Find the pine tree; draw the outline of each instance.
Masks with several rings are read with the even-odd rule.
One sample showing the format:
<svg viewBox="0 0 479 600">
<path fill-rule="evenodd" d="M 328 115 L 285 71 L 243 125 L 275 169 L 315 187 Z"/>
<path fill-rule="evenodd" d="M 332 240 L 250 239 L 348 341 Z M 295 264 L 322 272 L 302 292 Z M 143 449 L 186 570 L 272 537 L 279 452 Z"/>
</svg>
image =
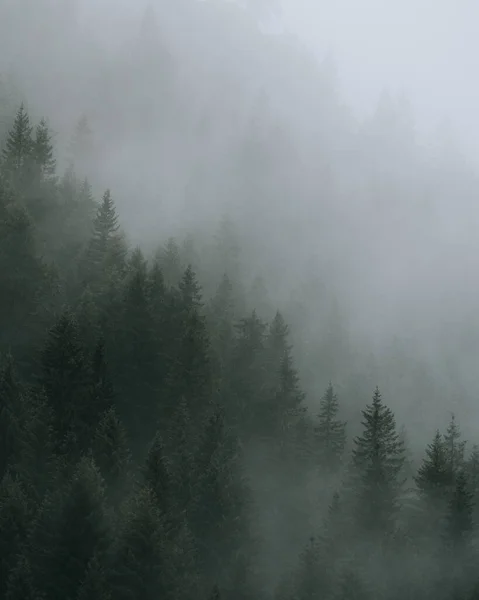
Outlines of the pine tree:
<svg viewBox="0 0 479 600">
<path fill-rule="evenodd" d="M 233 294 L 233 288 L 229 278 L 225 273 L 214 295 L 207 308 L 209 329 L 211 333 L 211 338 L 212 348 L 217 367 L 218 377 L 223 372 L 230 359 L 234 341 L 234 330 L 235 304 Z"/>
<path fill-rule="evenodd" d="M 450 471 L 445 444 L 439 431 L 436 431 L 433 441 L 428 446 L 426 450 L 426 456 L 418 470 L 415 480 L 420 494 L 429 508 L 438 507 L 442 507 L 449 493 L 451 482 Z"/>
<path fill-rule="evenodd" d="M 142 488 L 132 498 L 123 514 L 123 520 L 119 527 L 118 535 L 113 550 L 113 555 L 108 575 L 113 597 L 117 600 L 129 600 L 133 598 L 141 598 L 147 600 L 154 600 L 154 598 L 171 598 L 166 593 L 169 587 L 168 574 L 168 564 L 165 559 L 164 532 L 164 525 L 153 494 L 149 488 Z"/>
<path fill-rule="evenodd" d="M 178 285 L 182 275 L 182 267 L 179 248 L 174 238 L 169 238 L 165 247 L 157 253 L 157 258 L 161 267 L 165 280 L 166 285 L 170 287 Z"/>
<path fill-rule="evenodd" d="M 248 489 L 243 478 L 239 457 L 239 451 L 235 437 L 225 426 L 222 406 L 216 406 L 212 412 L 202 433 L 194 461 L 194 496 L 188 513 L 192 530 L 196 539 L 203 572 L 211 572 L 212 567 L 216 573 L 226 569 L 243 545 L 249 543 L 247 532 L 248 525 L 247 512 L 249 501 Z"/>
<path fill-rule="evenodd" d="M 355 502 L 357 522 L 360 527 L 372 533 L 384 534 L 391 530 L 399 507 L 398 503 L 402 482 L 399 478 L 404 463 L 404 451 L 397 432 L 394 414 L 388 407 L 384 405 L 378 388 L 376 388 L 372 403 L 362 411 L 363 419 L 362 423 L 364 430 L 362 435 L 355 438 L 354 443 L 352 467 L 351 474 L 355 496 Z"/>
<path fill-rule="evenodd" d="M 10 174 L 12 183 L 16 186 L 21 185 L 26 183 L 25 178 L 28 174 L 31 165 L 30 163 L 32 151 L 32 133 L 33 129 L 30 123 L 30 119 L 23 102 L 18 109 L 12 128 L 7 138 L 2 154 L 5 171 Z"/>
<path fill-rule="evenodd" d="M 97 342 L 91 361 L 92 391 L 90 421 L 89 426 L 94 425 L 99 421 L 99 416 L 103 414 L 112 407 L 115 399 L 114 389 L 110 377 L 108 364 L 106 358 L 105 342 L 102 336 Z"/>
<path fill-rule="evenodd" d="M 448 467 L 451 479 L 451 483 L 453 483 L 456 473 L 463 468 L 466 442 L 461 440 L 462 434 L 453 413 L 444 438 L 445 449 L 447 456 Z"/>
<path fill-rule="evenodd" d="M 295 597 L 299 600 L 319 600 L 329 593 L 329 581 L 327 581 L 326 574 L 322 569 L 321 560 L 321 551 L 320 546 L 315 538 L 311 537 L 308 544 L 299 557 L 299 566 L 296 574 Z"/>
<path fill-rule="evenodd" d="M 0 482 L 0 573 L 2 573 L 2 577 L 0 577 L 0 599 L 5 597 L 8 580 L 8 575 L 14 568 L 18 554 L 21 550 L 26 538 L 31 519 L 31 507 L 27 496 L 20 483 L 14 479 L 7 473 Z"/>
<path fill-rule="evenodd" d="M 171 467 L 161 437 L 158 431 L 149 450 L 144 471 L 144 480 L 146 485 L 150 488 L 154 495 L 158 509 L 165 518 L 169 519 L 173 502 L 171 480 Z"/>
<path fill-rule="evenodd" d="M 115 498 L 121 490 L 126 481 L 126 477 L 131 461 L 130 451 L 128 445 L 126 432 L 116 412 L 115 407 L 111 407 L 104 414 L 99 422 L 92 439 L 91 450 L 95 463 L 99 469 L 107 485 L 108 494 L 111 500 L 112 494 Z"/>
<path fill-rule="evenodd" d="M 114 203 L 109 188 L 104 193 L 93 224 L 93 231 L 86 257 L 86 269 L 89 274 L 90 280 L 97 282 L 103 276 L 102 270 L 108 262 L 113 263 L 111 254 L 118 254 L 115 247 L 119 242 L 119 228 L 118 217 Z"/>
<path fill-rule="evenodd" d="M 474 524 L 473 519 L 474 500 L 473 495 L 469 488 L 469 484 L 465 472 L 462 470 L 457 473 L 455 483 L 455 488 L 452 496 L 449 502 L 446 520 L 446 533 L 447 541 L 455 547 L 466 542 L 472 533 Z"/>
<path fill-rule="evenodd" d="M 8 573 L 8 577 L 6 585 L 7 589 L 5 596 L 4 595 L 5 600 L 38 600 L 38 594 L 34 587 L 30 563 L 24 554 L 20 554 L 18 558 L 17 563 L 13 569 Z"/>
<path fill-rule="evenodd" d="M 83 582 L 93 556 L 104 555 L 108 548 L 110 539 L 107 516 L 104 505 L 103 482 L 94 462 L 84 457 L 79 464 L 67 486 L 48 496 L 39 514 L 28 545 L 30 563 L 32 568 L 34 586 L 40 595 L 53 598 L 74 598 Z"/>
<path fill-rule="evenodd" d="M 108 585 L 105 570 L 99 559 L 95 556 L 90 562 L 87 568 L 85 576 L 79 588 L 76 596 L 76 600 L 112 600 L 112 595 Z"/>
<path fill-rule="evenodd" d="M 69 313 L 64 313 L 50 331 L 41 358 L 41 370 L 39 383 L 45 392 L 47 400 L 53 410 L 54 418 L 54 432 L 57 451 L 62 451 L 62 445 L 67 435 L 71 433 L 77 437 L 80 445 L 77 450 L 80 454 L 85 428 L 82 420 L 90 406 L 89 395 L 90 374 L 84 351 L 80 341 L 78 328 L 75 318 Z"/>
<path fill-rule="evenodd" d="M 254 310 L 250 317 L 241 320 L 237 326 L 238 334 L 232 354 L 227 387 L 228 400 L 224 402 L 228 411 L 227 415 L 229 423 L 233 424 L 243 440 L 255 433 L 257 429 L 256 420 L 258 409 L 264 399 L 265 386 L 264 375 L 265 334 L 266 326 Z"/>
<path fill-rule="evenodd" d="M 35 162 L 40 169 L 41 176 L 45 180 L 50 181 L 55 179 L 56 165 L 56 161 L 54 157 L 54 152 L 50 130 L 45 119 L 42 119 L 35 129 L 35 136 L 32 143 L 32 155 Z"/>
<path fill-rule="evenodd" d="M 8 468 L 12 466 L 18 458 L 18 425 L 19 409 L 21 401 L 21 388 L 16 376 L 12 357 L 8 356 L 5 364 L 0 371 L 0 480 L 6 473 Z"/>
<path fill-rule="evenodd" d="M 315 430 L 316 445 L 318 453 L 319 464 L 322 469 L 333 471 L 337 470 L 341 466 L 346 440 L 346 423 L 338 419 L 339 405 L 337 396 L 331 383 L 330 383 L 323 397 L 320 402 L 319 421 L 318 425 Z"/>
</svg>

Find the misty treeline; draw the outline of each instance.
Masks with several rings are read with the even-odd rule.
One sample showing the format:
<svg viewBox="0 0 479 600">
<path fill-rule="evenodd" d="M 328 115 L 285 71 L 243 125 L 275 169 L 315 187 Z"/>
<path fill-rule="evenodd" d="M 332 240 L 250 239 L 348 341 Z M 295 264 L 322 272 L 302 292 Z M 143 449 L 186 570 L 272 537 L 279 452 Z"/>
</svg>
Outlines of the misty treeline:
<svg viewBox="0 0 479 600">
<path fill-rule="evenodd" d="M 373 119 L 358 130 L 337 96 L 327 63 L 319 70 L 299 48 L 259 36 L 246 17 L 223 3 L 180 0 L 165 6 L 158 22 L 148 10 L 131 46 L 106 50 L 76 28 L 75 2 L 0 2 L 1 60 L 12 59 L 12 78 L 3 80 L 0 95 L 0 479 L 0 599 L 174 598 L 310 600 L 434 598 L 473 600 L 478 595 L 479 453 L 473 434 L 467 445 L 455 416 L 435 433 L 435 422 L 466 405 L 476 377 L 474 319 L 445 325 L 433 339 L 424 328 L 425 343 L 444 350 L 447 361 L 426 369 L 418 351 L 403 341 L 372 358 L 368 336 L 350 337 L 358 313 L 373 337 L 384 333 L 389 297 L 405 292 L 393 259 L 398 250 L 417 264 L 433 255 L 434 239 L 423 223 L 458 225 L 459 216 L 440 212 L 452 193 L 456 202 L 473 193 L 470 175 L 449 144 L 436 164 L 422 160 L 405 107 L 384 97 Z M 437 316 L 411 263 L 406 303 L 412 301 L 421 320 Z M 216 22 L 225 53 L 218 53 L 218 39 L 186 26 L 172 36 L 174 18 L 181 23 Z M 34 52 L 25 40 L 39 28 L 45 36 Z M 255 96 L 265 71 L 270 75 L 265 95 Z M 233 57 L 234 68 L 224 77 L 222 57 Z M 380 295 L 369 304 L 364 289 L 377 286 Z M 420 255 L 410 239 L 419 237 L 425 242 Z M 441 275 L 446 282 L 449 262 L 442 262 Z"/>
<path fill-rule="evenodd" d="M 0 319 L 2 362 L 0 381 L 0 597 L 10 600 L 65 599 L 245 598 L 310 599 L 477 598 L 479 447 L 467 448 L 454 416 L 445 432 L 435 432 L 417 469 L 409 455 L 405 435 L 377 388 L 363 411 L 359 434 L 353 437 L 342 417 L 335 388 L 329 384 L 315 414 L 308 410 L 292 354 L 288 326 L 279 311 L 269 323 L 259 318 L 241 284 L 226 229 L 234 227 L 225 217 L 211 243 L 221 261 L 204 264 L 191 237 L 165 240 L 150 256 L 127 245 L 109 189 L 96 201 L 87 179 L 79 180 L 73 164 L 59 177 L 50 132 L 45 119 L 34 125 L 22 104 L 3 145 L 0 186 Z M 276 576 L 279 582 L 272 591 L 264 557 L 270 545 L 261 535 L 266 512 L 276 513 L 275 526 L 287 529 L 299 521 L 285 487 L 297 487 L 302 477 L 313 479 L 311 529 L 295 562 Z M 267 500 L 250 485 L 248 463 L 260 462 L 265 480 L 274 472 Z M 195 265 L 209 287 L 216 287 L 210 297 L 203 296 Z M 229 260 L 231 274 L 218 267 Z M 320 502 L 330 495 L 327 511 Z"/>
</svg>

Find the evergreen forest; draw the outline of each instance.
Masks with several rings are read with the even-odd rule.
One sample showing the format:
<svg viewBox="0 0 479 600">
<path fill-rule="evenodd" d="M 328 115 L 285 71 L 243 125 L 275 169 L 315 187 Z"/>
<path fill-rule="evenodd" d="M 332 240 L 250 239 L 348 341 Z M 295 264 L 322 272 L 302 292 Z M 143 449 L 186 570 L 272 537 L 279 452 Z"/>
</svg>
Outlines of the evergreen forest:
<svg viewBox="0 0 479 600">
<path fill-rule="evenodd" d="M 379 352 L 348 321 L 342 280 L 334 276 L 341 253 L 334 253 L 325 222 L 337 215 L 340 192 L 319 152 L 316 175 L 323 196 L 314 209 L 306 203 L 317 193 L 307 185 L 309 170 L 297 186 L 305 209 L 291 184 L 299 175 L 295 166 L 287 176 L 278 167 L 292 149 L 261 92 L 251 119 L 243 123 L 226 96 L 219 112 L 188 109 L 188 88 L 179 65 L 188 63 L 179 44 L 170 46 L 151 7 L 135 31 L 135 54 L 113 54 L 92 78 L 102 100 L 95 111 L 77 109 L 85 100 L 72 97 L 56 82 L 66 108 L 53 104 L 21 67 L 1 80 L 0 101 L 0 600 L 479 600 L 479 434 L 468 417 L 477 388 L 471 387 L 461 402 L 460 368 L 438 356 L 435 369 L 418 353 L 409 353 L 408 341 L 384 334 L 391 343 Z M 181 195 L 160 186 L 148 196 L 153 176 L 175 177 L 175 135 L 183 140 L 187 129 L 194 129 L 195 147 L 182 146 L 183 167 L 193 164 L 197 148 L 210 146 L 213 158 L 193 170 Z M 314 136 L 329 138 L 330 114 L 343 115 L 326 68 L 318 74 L 301 53 L 303 73 L 313 72 L 322 100 Z M 73 26 L 73 3 L 66 2 L 54 19 L 65 26 L 49 40 L 54 51 Z M 311 239 L 308 222 L 323 211 L 325 218 L 315 234 L 324 256 L 312 260 L 300 238 Z M 394 189 L 398 173 L 373 163 L 381 189 Z M 229 121 L 246 133 L 225 158 L 229 133 L 217 141 Z M 201 3 L 204 18 L 229 21 L 222 3 Z M 139 149 L 145 139 L 147 161 L 118 159 L 123 145 Z M 421 186 L 435 179 L 425 165 L 402 149 L 424 176 Z M 164 151 L 152 145 L 156 135 L 173 149 L 160 167 Z M 449 330 L 443 329 L 441 340 L 450 339 L 452 355 L 458 349 Z M 153 95 L 152 73 L 161 80 L 161 95 Z M 178 0 L 177 18 L 194 9 Z M 470 176 L 463 163 L 449 179 Z M 270 55 L 280 59 L 282 50 L 271 41 Z M 362 198 L 370 194 L 351 176 Z M 253 36 L 250 22 L 240 23 Z M 342 230 L 336 244 L 350 235 Z M 334 157 L 334 145 L 323 150 Z M 45 81 L 55 76 L 46 68 Z"/>
</svg>

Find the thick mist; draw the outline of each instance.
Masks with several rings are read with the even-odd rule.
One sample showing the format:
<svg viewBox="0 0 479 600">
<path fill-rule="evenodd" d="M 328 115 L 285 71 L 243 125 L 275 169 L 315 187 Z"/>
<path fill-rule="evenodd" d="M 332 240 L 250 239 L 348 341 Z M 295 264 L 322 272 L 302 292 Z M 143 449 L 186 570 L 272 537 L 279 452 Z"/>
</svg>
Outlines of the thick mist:
<svg viewBox="0 0 479 600">
<path fill-rule="evenodd" d="M 149 11 L 134 2 L 45 2 L 41 9 L 34 3 L 2 3 L 2 66 L 5 73 L 14 72 L 19 95 L 28 99 L 33 114 L 48 114 L 59 145 L 66 149 L 79 118 L 86 114 L 94 136 L 85 168 L 97 189 L 111 186 L 130 238 L 155 242 L 170 229 L 205 231 L 224 213 L 236 218 L 254 264 L 252 276 L 269 274 L 270 293 L 284 310 L 302 282 L 321 279 L 323 289 L 301 299 L 308 305 L 308 331 L 323 330 L 332 319 L 330 311 L 340 310 L 352 355 L 373 352 L 381 361 L 394 339 L 415 364 L 424 363 L 442 392 L 414 417 L 430 426 L 442 418 L 444 403 L 458 393 L 458 409 L 472 426 L 476 417 L 475 402 L 478 290 L 475 283 L 477 175 L 449 132 L 441 126 L 443 115 L 463 133 L 465 115 L 469 116 L 467 135 L 474 135 L 473 113 L 444 94 L 445 86 L 471 98 L 458 70 L 447 66 L 432 49 L 447 52 L 440 25 L 451 24 L 451 36 L 467 32 L 466 8 L 452 20 L 440 3 L 428 23 L 426 5 L 415 13 L 414 36 L 410 7 L 360 5 L 311 6 L 306 2 L 245 8 L 230 2 L 151 2 Z M 401 385 L 406 373 L 393 373 L 387 393 L 396 409 L 413 419 L 414 384 Z M 341 365 L 327 374 L 342 386 L 356 369 L 354 362 L 337 358 Z M 263 33 L 257 13 L 274 15 L 284 23 L 283 33 Z M 400 44 L 399 23 L 409 35 L 406 50 Z M 422 120 L 424 110 L 413 111 L 421 103 L 428 105 L 429 123 Z M 312 384 L 311 404 L 325 383 Z M 438 132 L 425 144 L 424 131 L 432 127 Z M 441 64 L 441 86 L 435 74 Z M 414 77 L 424 74 L 421 84 Z"/>
<path fill-rule="evenodd" d="M 192 262 L 201 275 L 203 263 L 235 272 L 245 294 L 245 307 L 269 322 L 279 308 L 289 324 L 294 358 L 311 415 L 317 415 L 325 388 L 333 382 L 351 437 L 360 430 L 360 413 L 377 384 L 400 424 L 406 427 L 412 462 L 416 464 L 437 428 L 444 429 L 454 411 L 466 437 L 477 441 L 479 421 L 477 356 L 479 348 L 478 207 L 479 182 L 476 157 L 479 135 L 472 24 L 479 10 L 470 3 L 402 3 L 294 0 L 233 1 L 219 0 L 151 0 L 148 4 L 131 0 L 0 0 L 0 139 L 4 138 L 22 101 L 35 122 L 45 115 L 54 136 L 59 171 L 74 161 L 79 177 L 88 177 L 97 198 L 110 188 L 128 241 L 149 256 L 172 235 L 194 246 Z M 321 523 L 333 491 L 341 485 L 336 473 L 323 481 L 314 469 L 269 470 L 264 444 L 257 442 L 243 450 L 259 513 L 263 577 L 272 589 L 285 568 L 292 568 L 308 534 Z M 280 489 L 290 520 L 278 533 L 279 516 L 270 507 Z M 208 296 L 214 296 L 214 284 L 206 278 L 200 283 Z M 218 256 L 218 246 L 231 250 L 231 256 Z M 377 556 L 368 567 L 373 572 L 380 564 Z"/>
</svg>

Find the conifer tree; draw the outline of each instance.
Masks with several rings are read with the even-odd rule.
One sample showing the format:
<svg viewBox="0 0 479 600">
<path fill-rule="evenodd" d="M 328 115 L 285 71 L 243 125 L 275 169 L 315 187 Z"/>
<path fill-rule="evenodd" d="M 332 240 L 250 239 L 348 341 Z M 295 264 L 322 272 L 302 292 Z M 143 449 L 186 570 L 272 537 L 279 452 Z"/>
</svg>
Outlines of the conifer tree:
<svg viewBox="0 0 479 600">
<path fill-rule="evenodd" d="M 7 588 L 4 596 L 5 600 L 38 600 L 38 593 L 33 584 L 33 578 L 30 563 L 24 554 L 20 554 L 14 568 L 10 570 L 6 583 Z"/>
<path fill-rule="evenodd" d="M 149 451 L 144 469 L 144 479 L 145 483 L 151 490 L 154 495 L 158 509 L 165 518 L 169 519 L 173 501 L 171 479 L 171 467 L 159 432 L 157 432 Z"/>
<path fill-rule="evenodd" d="M 231 283 L 229 277 L 225 274 L 208 306 L 208 321 L 211 338 L 212 348 L 217 366 L 218 376 L 223 372 L 230 359 L 234 340 L 234 329 L 235 305 L 233 295 L 233 288 Z"/>
<path fill-rule="evenodd" d="M 455 480 L 455 488 L 452 496 L 449 502 L 446 520 L 446 540 L 455 547 L 468 542 L 472 533 L 474 524 L 473 519 L 474 500 L 473 495 L 469 488 L 469 484 L 465 472 L 462 470 L 457 473 Z"/>
<path fill-rule="evenodd" d="M 452 414 L 446 433 L 444 435 L 444 442 L 450 476 L 452 486 L 456 473 L 463 467 L 466 442 L 462 440 L 462 435 L 454 414 Z"/>
<path fill-rule="evenodd" d="M 161 267 L 165 280 L 166 285 L 170 287 L 178 285 L 182 275 L 182 267 L 180 255 L 180 250 L 174 238 L 169 238 L 165 247 L 157 253 L 157 258 Z"/>
<path fill-rule="evenodd" d="M 103 484 L 101 477 L 93 461 L 85 458 L 80 461 L 66 488 L 61 488 L 46 499 L 36 521 L 28 546 L 29 556 L 35 588 L 42 597 L 75 598 L 84 579 L 93 556 L 104 555 L 108 548 L 109 540 L 108 520 L 104 505 Z"/>
<path fill-rule="evenodd" d="M 321 550 L 317 540 L 313 537 L 311 537 L 308 544 L 301 554 L 299 560 L 299 564 L 296 576 L 295 593 L 295 597 L 299 600 L 319 600 L 329 593 L 329 581 L 326 580 L 326 573 L 323 571 L 321 563 Z"/>
<path fill-rule="evenodd" d="M 0 370 L 0 480 L 6 473 L 8 468 L 12 466 L 18 458 L 18 424 L 19 410 L 22 392 L 14 370 L 13 358 L 8 356 L 5 363 Z"/>
<path fill-rule="evenodd" d="M 91 450 L 95 463 L 100 471 L 108 487 L 107 489 L 109 497 L 116 496 L 124 484 L 127 476 L 131 461 L 130 451 L 128 445 L 126 432 L 116 412 L 115 407 L 111 407 L 104 414 L 99 422 L 92 439 Z"/>
<path fill-rule="evenodd" d="M 87 568 L 85 576 L 78 590 L 75 600 L 112 600 L 112 595 L 108 585 L 105 569 L 96 555 L 90 562 Z"/>
<path fill-rule="evenodd" d="M 0 598 L 4 598 L 6 593 L 8 578 L 8 573 L 12 571 L 16 563 L 17 557 L 20 552 L 25 541 L 31 520 L 32 512 L 28 498 L 19 481 L 14 480 L 8 472 L 0 482 L 0 572 L 2 575 L 0 578 Z"/>
<path fill-rule="evenodd" d="M 90 378 L 89 367 L 79 337 L 78 327 L 75 318 L 66 311 L 50 331 L 41 358 L 41 370 L 39 383 L 45 392 L 47 400 L 53 411 L 56 450 L 60 451 L 67 435 L 71 433 L 78 437 L 83 437 L 84 431 L 84 424 L 82 420 L 90 407 L 90 397 L 89 390 Z M 82 452 L 80 447 L 77 452 Z M 80 445 L 82 440 L 78 439 Z"/>
<path fill-rule="evenodd" d="M 12 183 L 16 186 L 21 185 L 26 183 L 25 179 L 27 176 L 31 165 L 30 163 L 32 151 L 32 133 L 33 129 L 30 123 L 30 119 L 23 102 L 18 109 L 12 128 L 7 138 L 2 154 L 3 162 L 5 170 L 10 175 Z"/>
<path fill-rule="evenodd" d="M 164 525 L 153 494 L 149 488 L 144 487 L 133 496 L 123 514 L 123 519 L 119 527 L 118 536 L 113 548 L 113 555 L 108 575 L 113 597 L 118 600 L 129 600 L 133 598 L 142 598 L 146 600 L 153 600 L 157 597 L 174 599 L 167 592 L 170 587 L 168 579 L 168 570 L 169 566 L 165 554 L 165 546 Z"/>
<path fill-rule="evenodd" d="M 429 444 L 426 450 L 426 456 L 419 468 L 415 479 L 419 492 L 429 508 L 437 507 L 442 505 L 446 499 L 449 492 L 451 483 L 450 470 L 448 464 L 448 459 L 444 442 L 440 433 L 436 431 L 433 441 Z"/>
<path fill-rule="evenodd" d="M 338 419 L 339 405 L 337 396 L 331 383 L 330 383 L 323 397 L 320 402 L 319 423 L 315 429 L 315 433 L 318 461 L 321 468 L 326 470 L 335 471 L 341 465 L 346 441 L 346 423 Z"/>
<path fill-rule="evenodd" d="M 256 417 L 260 406 L 264 399 L 264 357 L 266 324 L 253 312 L 250 317 L 242 319 L 237 326 L 237 338 L 232 354 L 227 394 L 229 399 L 224 403 L 228 410 L 228 421 L 235 426 L 243 440 L 256 432 Z"/>
<path fill-rule="evenodd" d="M 42 119 L 35 129 L 35 135 L 32 144 L 32 153 L 33 159 L 39 168 L 42 178 L 47 181 L 55 179 L 56 163 L 50 130 L 45 119 Z"/>
<path fill-rule="evenodd" d="M 394 524 L 399 505 L 399 496 L 402 484 L 400 476 L 404 460 L 404 451 L 397 432 L 395 418 L 391 409 L 384 405 L 378 388 L 376 388 L 372 403 L 363 410 L 363 434 L 355 438 L 354 444 L 351 474 L 355 496 L 355 505 L 358 526 L 372 533 L 382 534 L 390 531 Z"/>
</svg>

